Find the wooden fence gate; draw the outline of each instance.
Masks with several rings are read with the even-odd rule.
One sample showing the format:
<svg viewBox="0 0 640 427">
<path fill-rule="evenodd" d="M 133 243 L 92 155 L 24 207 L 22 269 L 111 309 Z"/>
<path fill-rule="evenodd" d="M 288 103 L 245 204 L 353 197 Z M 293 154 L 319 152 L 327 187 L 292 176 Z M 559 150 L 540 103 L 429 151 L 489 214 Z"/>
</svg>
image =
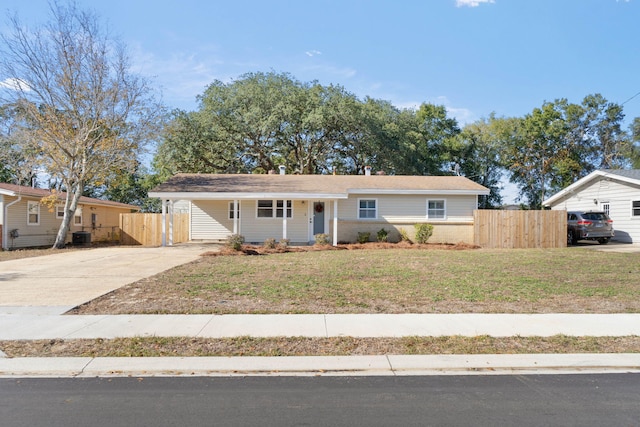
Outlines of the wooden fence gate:
<svg viewBox="0 0 640 427">
<path fill-rule="evenodd" d="M 127 214 L 120 214 L 121 245 L 128 245 L 159 246 L 162 244 L 162 214 L 144 213 L 125 213 Z M 189 213 L 179 213 L 173 215 L 173 243 L 179 243 L 188 241 L 189 237 Z M 167 244 L 169 241 L 169 214 L 166 217 L 166 228 Z"/>
<path fill-rule="evenodd" d="M 537 211 L 517 210 L 475 210 L 474 215 L 474 243 L 484 248 L 561 248 L 567 246 L 567 216 L 565 210 L 541 210 Z"/>
</svg>

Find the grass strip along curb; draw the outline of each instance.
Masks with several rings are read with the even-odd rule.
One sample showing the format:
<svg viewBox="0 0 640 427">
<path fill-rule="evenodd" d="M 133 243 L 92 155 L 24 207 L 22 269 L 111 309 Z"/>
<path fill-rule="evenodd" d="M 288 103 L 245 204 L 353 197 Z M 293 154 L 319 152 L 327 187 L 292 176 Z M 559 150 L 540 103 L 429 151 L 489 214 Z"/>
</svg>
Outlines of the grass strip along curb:
<svg viewBox="0 0 640 427">
<path fill-rule="evenodd" d="M 219 339 L 172 337 L 146 337 L 107 339 L 0 341 L 0 349 L 9 357 L 165 357 L 169 356 L 190 357 L 221 356 L 334 356 L 404 354 L 409 355 L 450 354 L 495 354 L 602 353 L 640 353 L 640 336 L 612 337 L 575 337 L 557 335 L 550 337 L 516 337 L 498 338 L 486 336 L 470 337 L 453 336 L 439 337 L 371 338 L 354 338 L 350 337 L 330 338 L 285 337 L 265 338 L 243 337 Z"/>
</svg>

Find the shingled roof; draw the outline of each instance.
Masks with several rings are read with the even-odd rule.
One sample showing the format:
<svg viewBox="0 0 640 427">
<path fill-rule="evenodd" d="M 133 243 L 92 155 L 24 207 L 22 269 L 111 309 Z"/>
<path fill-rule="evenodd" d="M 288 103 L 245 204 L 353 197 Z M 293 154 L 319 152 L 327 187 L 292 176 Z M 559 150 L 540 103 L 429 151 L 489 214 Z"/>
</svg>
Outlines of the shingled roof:
<svg viewBox="0 0 640 427">
<path fill-rule="evenodd" d="M 20 196 L 36 198 L 40 199 L 51 195 L 52 191 L 50 190 L 6 183 L 0 183 L 0 194 L 10 196 Z M 81 196 L 79 203 L 93 205 L 108 206 L 136 210 L 141 209 L 137 206 L 111 201 Z M 66 196 L 66 192 L 58 192 L 58 196 L 62 201 Z"/>
<path fill-rule="evenodd" d="M 487 188 L 464 177 L 456 176 L 400 176 L 378 175 L 308 175 L 230 174 L 177 174 L 148 193 L 151 197 L 172 198 L 221 198 L 231 196 L 305 198 L 310 196 L 324 198 L 347 198 L 349 194 L 449 194 L 474 195 L 490 194 Z"/>
</svg>

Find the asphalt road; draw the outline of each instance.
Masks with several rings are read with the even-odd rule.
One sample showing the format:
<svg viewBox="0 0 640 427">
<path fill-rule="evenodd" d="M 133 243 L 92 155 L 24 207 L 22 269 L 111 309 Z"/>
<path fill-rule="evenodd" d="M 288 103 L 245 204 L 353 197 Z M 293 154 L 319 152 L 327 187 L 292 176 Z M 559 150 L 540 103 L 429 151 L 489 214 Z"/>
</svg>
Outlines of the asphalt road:
<svg viewBox="0 0 640 427">
<path fill-rule="evenodd" d="M 428 425 L 519 426 L 561 425 L 590 426 L 615 425 L 640 425 L 640 374 L 612 374 L 605 375 L 473 376 L 401 377 L 333 377 L 156 378 L 28 379 L 0 379 L 0 425 L 5 427 L 28 426 L 216 426 L 422 426 Z"/>
</svg>

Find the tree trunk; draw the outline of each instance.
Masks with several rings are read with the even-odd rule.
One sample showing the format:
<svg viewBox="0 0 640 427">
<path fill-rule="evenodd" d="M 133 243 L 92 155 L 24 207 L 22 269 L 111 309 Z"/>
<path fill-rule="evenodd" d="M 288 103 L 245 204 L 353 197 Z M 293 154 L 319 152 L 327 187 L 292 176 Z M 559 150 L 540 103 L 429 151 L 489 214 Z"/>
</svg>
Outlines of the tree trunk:
<svg viewBox="0 0 640 427">
<path fill-rule="evenodd" d="M 70 190 L 74 187 L 70 185 L 67 188 L 64 210 L 63 220 L 57 233 L 55 241 L 52 248 L 55 249 L 64 249 L 66 242 L 66 237 L 70 228 L 71 222 L 75 215 L 79 199 L 81 197 L 84 186 L 79 182 L 72 193 Z"/>
</svg>

